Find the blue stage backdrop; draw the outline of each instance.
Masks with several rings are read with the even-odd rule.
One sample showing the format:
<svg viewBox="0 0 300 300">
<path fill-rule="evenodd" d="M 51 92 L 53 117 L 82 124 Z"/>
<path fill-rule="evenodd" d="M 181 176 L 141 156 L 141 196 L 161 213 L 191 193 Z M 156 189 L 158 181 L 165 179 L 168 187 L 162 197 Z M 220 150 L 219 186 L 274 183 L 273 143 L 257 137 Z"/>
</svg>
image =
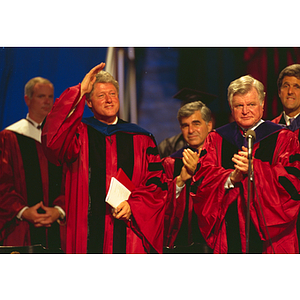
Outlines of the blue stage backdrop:
<svg viewBox="0 0 300 300">
<path fill-rule="evenodd" d="M 75 85 L 81 82 L 84 76 L 92 67 L 106 59 L 107 47 L 87 48 L 82 47 L 70 48 L 46 47 L 20 47 L 8 48 L 4 47 L 0 49 L 0 124 L 2 129 L 26 116 L 28 110 L 24 100 L 24 87 L 28 80 L 34 77 L 39 76 L 49 79 L 54 85 L 54 94 L 56 99 L 67 88 Z M 90 117 L 91 113 L 87 107 L 84 115 Z"/>
</svg>

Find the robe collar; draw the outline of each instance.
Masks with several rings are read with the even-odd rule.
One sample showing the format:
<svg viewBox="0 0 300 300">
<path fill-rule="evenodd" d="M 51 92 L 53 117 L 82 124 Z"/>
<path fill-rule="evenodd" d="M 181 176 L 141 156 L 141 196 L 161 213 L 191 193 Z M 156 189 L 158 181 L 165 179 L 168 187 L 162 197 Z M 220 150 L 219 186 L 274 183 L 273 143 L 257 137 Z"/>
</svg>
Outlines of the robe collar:
<svg viewBox="0 0 300 300">
<path fill-rule="evenodd" d="M 294 132 L 295 131 L 300 128 L 300 115 L 298 115 L 292 123 L 291 125 L 287 126 L 287 128 Z"/>
<path fill-rule="evenodd" d="M 182 158 L 183 156 L 183 151 L 186 149 L 190 149 L 195 152 L 198 152 L 198 150 L 189 146 L 186 146 L 182 148 L 175 152 L 170 155 L 170 157 L 175 158 Z"/>
<path fill-rule="evenodd" d="M 26 119 L 22 119 L 17 122 L 5 128 L 7 130 L 9 130 L 28 137 L 33 139 L 41 143 L 41 130 L 36 128 L 36 126 L 35 126 Z"/>
<path fill-rule="evenodd" d="M 126 122 L 120 119 L 118 119 L 118 123 L 116 124 L 109 125 L 98 120 L 93 117 L 87 117 L 89 118 L 84 118 L 83 117 L 82 122 L 88 125 L 89 125 L 101 133 L 107 136 L 111 136 L 117 132 L 124 132 L 133 133 L 144 134 L 150 136 L 152 136 L 152 134 L 139 126 L 135 124 Z"/>
<path fill-rule="evenodd" d="M 247 147 L 247 140 L 242 134 L 239 127 L 236 122 L 233 122 L 218 128 L 215 131 L 218 133 L 225 139 L 232 144 L 236 146 L 240 149 L 244 146 Z M 262 140 L 276 132 L 279 131 L 284 128 L 282 125 L 273 123 L 274 122 L 269 121 L 265 121 L 255 128 L 256 138 L 255 142 L 254 144 L 258 143 Z"/>
</svg>

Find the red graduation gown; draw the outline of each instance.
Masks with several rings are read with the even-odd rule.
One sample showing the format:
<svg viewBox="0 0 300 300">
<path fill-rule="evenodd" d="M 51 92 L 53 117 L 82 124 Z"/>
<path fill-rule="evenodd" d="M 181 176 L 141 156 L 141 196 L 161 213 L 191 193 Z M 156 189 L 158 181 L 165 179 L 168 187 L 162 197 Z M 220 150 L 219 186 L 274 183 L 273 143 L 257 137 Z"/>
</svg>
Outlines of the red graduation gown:
<svg viewBox="0 0 300 300">
<path fill-rule="evenodd" d="M 162 161 L 166 176 L 169 185 L 167 198 L 164 225 L 164 246 L 172 249 L 175 246 L 186 246 L 191 245 L 196 242 L 205 244 L 205 242 L 199 231 L 196 219 L 197 219 L 196 215 L 193 216 L 193 202 L 189 192 L 190 190 L 190 182 L 188 181 L 177 198 L 176 197 L 176 177 L 180 174 L 182 166 L 183 166 L 182 157 L 183 150 L 188 147 L 184 147 L 171 155 L 162 159 Z M 184 232 L 181 233 L 181 237 L 177 241 L 176 239 L 184 221 L 187 223 Z"/>
<path fill-rule="evenodd" d="M 15 217 L 21 209 L 28 205 L 25 174 L 22 156 L 16 135 L 16 133 L 10 130 L 4 130 L 0 132 L 0 219 L 1 240 L 3 238 L 3 245 L 12 246 L 26 246 L 31 245 L 29 223 L 26 221 L 21 221 Z M 49 206 L 49 187 L 48 162 L 43 152 L 41 143 L 35 140 L 35 144 L 37 152 L 40 167 L 43 193 L 43 199 L 41 199 L 46 206 Z M 61 194 L 54 200 L 52 206 L 58 205 L 64 210 L 64 195 L 62 190 Z M 64 229 L 61 225 L 61 247 L 64 251 Z M 42 245 L 46 247 L 48 245 Z"/>
<path fill-rule="evenodd" d="M 299 137 L 300 129 L 300 117 L 298 116 L 293 123 L 295 123 L 291 126 L 288 126 L 288 129 L 292 130 L 296 135 L 299 141 L 300 139 L 300 135 Z M 283 113 L 282 113 L 271 121 L 277 124 L 281 124 L 286 125 L 285 118 L 284 120 Z"/>
<path fill-rule="evenodd" d="M 186 186 L 185 186 L 176 200 L 176 176 L 174 179 L 174 173 L 175 159 L 170 157 L 163 158 L 163 164 L 166 175 L 169 184 L 164 223 L 164 246 L 169 248 L 173 248 L 176 238 L 181 227 L 182 222 L 184 217 L 184 213 L 186 208 Z M 189 225 L 191 224 L 192 212 L 193 208 L 192 201 L 188 201 L 189 205 L 188 210 L 188 217 Z M 189 245 L 192 241 L 191 236 L 191 227 L 189 226 L 188 234 L 187 239 Z"/>
<path fill-rule="evenodd" d="M 80 91 L 80 84 L 66 90 L 55 103 L 47 118 L 43 129 L 42 140 L 45 152 L 50 161 L 56 164 L 67 163 L 68 167 L 66 178 L 66 213 L 67 217 L 66 246 L 67 253 L 87 253 L 88 221 L 89 191 L 89 154 L 88 125 L 83 123 L 82 119 L 85 103 L 85 96 L 78 102 Z M 126 236 L 127 236 L 126 253 L 149 253 L 152 247 L 157 253 L 162 253 L 163 245 L 163 221 L 166 192 L 165 185 L 162 185 L 161 179 L 163 171 L 155 142 L 150 136 L 132 132 L 127 133 L 133 135 L 134 162 L 132 178 L 131 179 L 136 188 L 132 192 L 128 200 L 132 214 L 131 221 L 127 223 Z M 106 193 L 108 190 L 111 177 L 116 176 L 118 160 L 116 145 L 116 134 L 105 135 L 106 155 Z M 113 253 L 113 239 L 114 219 L 111 214 L 111 207 L 106 203 L 105 223 L 103 253 Z M 126 144 L 123 149 L 126 151 Z"/>
<path fill-rule="evenodd" d="M 268 234 L 270 235 L 275 253 L 299 253 L 296 229 L 296 222 L 299 210 L 299 200 L 300 182 L 297 177 L 300 169 L 299 154 L 299 143 L 296 137 L 291 131 L 284 129 L 279 129 L 256 141 L 254 145 L 253 155 L 254 181 L 258 192 L 253 192 L 254 198 L 250 205 L 250 211 L 251 219 L 260 238 L 263 242 L 263 253 L 273 253 Z M 199 227 L 209 246 L 213 248 L 215 253 L 227 253 L 228 249 L 225 215 L 231 205 L 237 206 L 237 210 L 242 253 L 246 250 L 245 230 L 247 199 L 247 187 L 248 181 L 247 177 L 233 189 L 225 190 L 224 185 L 233 168 L 224 168 L 224 154 L 226 158 L 226 148 L 221 147 L 225 140 L 218 132 L 214 131 L 207 136 L 206 144 L 207 154 L 200 160 L 201 168 L 194 178 L 195 184 L 199 184 L 197 191 L 193 196 L 195 210 L 199 218 Z M 235 122 L 226 127 L 227 134 L 238 139 L 242 139 L 241 132 L 231 126 L 236 126 Z M 271 122 L 267 121 L 259 126 L 255 131 L 258 136 L 262 125 L 269 129 Z M 254 158 L 257 156 L 268 155 L 271 153 L 271 161 Z M 266 142 L 263 145 L 264 137 Z M 251 239 L 249 243 L 251 248 Z M 262 209 L 261 213 L 260 204 Z"/>
</svg>

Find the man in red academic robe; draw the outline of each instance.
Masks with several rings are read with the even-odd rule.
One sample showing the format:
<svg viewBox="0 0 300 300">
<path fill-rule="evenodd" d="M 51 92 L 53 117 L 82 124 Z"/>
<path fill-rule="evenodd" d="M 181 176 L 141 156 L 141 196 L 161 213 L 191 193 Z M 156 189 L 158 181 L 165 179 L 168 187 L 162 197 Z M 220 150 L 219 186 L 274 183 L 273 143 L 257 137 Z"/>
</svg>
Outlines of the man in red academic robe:
<svg viewBox="0 0 300 300">
<path fill-rule="evenodd" d="M 25 101 L 28 107 L 28 112 L 27 117 L 9 126 L 0 133 L 0 224 L 1 244 L 5 246 L 26 246 L 40 244 L 44 247 L 57 251 L 60 248 L 64 248 L 63 239 L 61 245 L 60 230 L 60 226 L 56 221 L 64 218 L 64 198 L 62 182 L 62 168 L 49 163 L 44 154 L 41 143 L 41 124 L 47 114 L 52 109 L 54 93 L 52 84 L 49 80 L 39 77 L 30 80 L 25 87 Z M 63 229 L 61 233 L 63 235 Z"/>
<path fill-rule="evenodd" d="M 272 121 L 277 124 L 283 124 L 287 126 L 291 130 L 295 133 L 299 141 L 300 141 L 300 104 L 300 64 L 293 64 L 283 69 L 279 75 L 277 82 L 278 94 L 280 98 L 281 102 L 283 106 L 283 112 Z M 297 225 L 298 239 L 299 244 L 300 242 L 299 238 L 300 228 L 300 222 L 298 219 Z"/>
<path fill-rule="evenodd" d="M 300 64 L 293 64 L 283 69 L 279 75 L 277 82 L 278 92 L 281 102 L 283 106 L 283 112 L 278 116 L 272 120 L 274 123 L 287 125 L 290 130 L 296 133 L 299 140 L 300 116 L 299 118 L 300 112 Z"/>
<path fill-rule="evenodd" d="M 214 249 L 214 253 L 247 253 L 247 241 L 249 246 L 248 253 L 299 253 L 296 225 L 300 202 L 300 182 L 298 176 L 300 169 L 299 154 L 299 142 L 296 137 L 291 131 L 269 121 L 262 121 L 264 98 L 264 88 L 262 84 L 248 74 L 232 82 L 228 89 L 228 100 L 235 121 L 211 132 L 208 136 L 204 146 L 208 153 L 200 159 L 201 166 L 194 178 L 194 184 L 199 187 L 193 196 L 195 211 L 199 218 L 199 227 L 208 244 Z M 246 223 L 247 217 L 248 179 L 249 154 L 247 140 L 242 133 L 248 130 L 254 130 L 256 138 L 253 148 L 253 181 L 252 200 L 250 197 L 250 233 L 247 240 Z"/>
<path fill-rule="evenodd" d="M 117 117 L 119 109 L 118 88 L 118 83 L 109 73 L 102 71 L 105 65 L 101 63 L 90 71 L 79 85 L 67 89 L 56 102 L 45 123 L 42 139 L 44 150 L 50 160 L 56 164 L 66 163 L 68 167 L 66 178 L 66 253 L 162 253 L 163 243 L 163 221 L 165 201 L 167 186 L 161 182 L 163 170 L 155 141 L 152 135 L 137 125 L 125 122 Z M 135 186 L 128 199 L 120 199 L 121 203 L 114 209 L 105 201 L 112 177 L 115 177 L 119 169 L 122 169 Z M 93 110 L 94 117 L 82 119 L 85 103 Z"/>
<path fill-rule="evenodd" d="M 207 245 L 198 227 L 197 217 L 194 212 L 193 203 L 190 193 L 191 178 L 196 169 L 200 154 L 206 152 L 202 149 L 206 136 L 212 129 L 211 113 L 208 107 L 201 101 L 195 101 L 184 105 L 179 109 L 177 117 L 181 128 L 182 134 L 188 146 L 177 151 L 168 157 L 163 159 L 163 164 L 166 174 L 166 176 L 169 180 L 169 186 L 165 216 L 164 239 L 164 253 L 209 253 L 211 250 Z"/>
</svg>

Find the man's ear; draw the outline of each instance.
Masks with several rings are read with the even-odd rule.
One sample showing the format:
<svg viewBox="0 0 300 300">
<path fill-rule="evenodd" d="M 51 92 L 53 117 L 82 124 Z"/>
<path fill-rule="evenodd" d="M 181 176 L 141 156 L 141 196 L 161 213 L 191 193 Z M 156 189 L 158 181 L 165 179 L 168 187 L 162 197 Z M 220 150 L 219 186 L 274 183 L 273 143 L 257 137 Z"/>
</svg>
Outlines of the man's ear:
<svg viewBox="0 0 300 300">
<path fill-rule="evenodd" d="M 31 100 L 26 94 L 24 97 L 26 105 L 29 106 L 30 104 L 30 100 Z"/>
<path fill-rule="evenodd" d="M 209 121 L 207 125 L 208 129 L 208 132 L 211 132 L 213 128 L 213 126 L 212 121 Z"/>
<path fill-rule="evenodd" d="M 92 108 L 92 102 L 90 100 L 86 99 L 86 102 L 89 108 Z"/>
</svg>

